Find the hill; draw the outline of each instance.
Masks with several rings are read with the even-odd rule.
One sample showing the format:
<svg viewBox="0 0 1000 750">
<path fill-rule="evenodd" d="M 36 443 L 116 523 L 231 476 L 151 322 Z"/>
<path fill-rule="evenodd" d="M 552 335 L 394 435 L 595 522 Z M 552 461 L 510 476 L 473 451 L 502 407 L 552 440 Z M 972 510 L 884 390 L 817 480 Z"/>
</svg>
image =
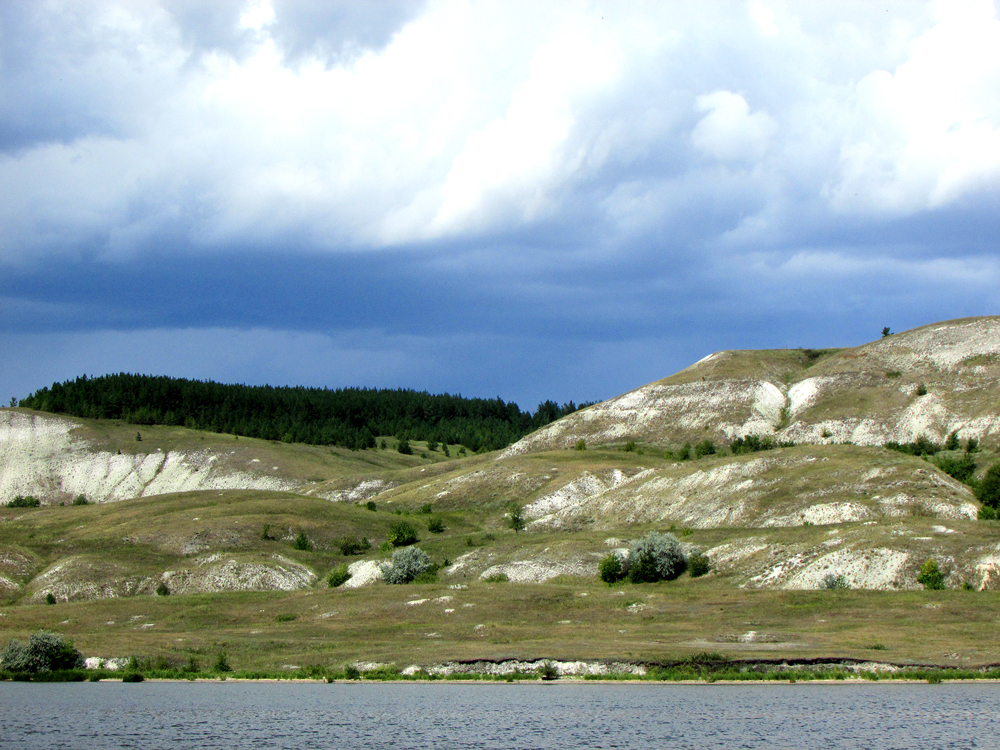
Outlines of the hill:
<svg viewBox="0 0 1000 750">
<path fill-rule="evenodd" d="M 271 668 L 351 659 L 425 664 L 458 659 L 666 659 L 708 650 L 731 654 L 870 659 L 876 646 L 881 659 L 983 664 L 1000 661 L 993 634 L 1000 567 L 997 521 L 982 521 L 972 486 L 997 459 L 997 361 L 1000 319 L 985 318 L 938 324 L 891 336 L 856 349 L 720 352 L 668 378 L 568 415 L 499 452 L 463 455 L 414 439 L 412 455 L 398 453 L 391 435 L 384 450 L 293 444 L 169 426 L 54 415 L 24 408 L 0 410 L 0 503 L 27 494 L 41 499 L 40 508 L 0 507 L 0 629 L 19 637 L 39 626 L 65 633 L 91 653 L 112 656 L 142 653 L 182 661 L 223 646 L 240 664 Z M 599 559 L 653 530 L 674 532 L 687 552 L 702 551 L 711 563 L 709 575 L 659 584 L 607 587 L 596 578 Z M 438 569 L 436 581 L 407 587 L 380 584 L 380 564 L 391 557 L 390 527 L 410 523 Z M 941 565 L 949 591 L 924 591 L 917 575 L 929 558 Z M 327 577 L 343 564 L 353 575 L 341 588 L 329 588 Z M 965 463 L 964 483 L 941 470 L 945 458 Z M 518 534 L 508 524 L 511 504 L 521 508 L 527 527 Z M 368 549 L 343 544 L 366 538 Z M 916 444 L 889 451 L 888 442 Z M 82 494 L 92 505 L 71 505 Z"/>
<path fill-rule="evenodd" d="M 504 455 L 573 447 L 579 439 L 589 444 L 617 444 L 631 440 L 665 448 L 706 439 L 722 444 L 746 435 L 762 435 L 796 443 L 878 445 L 893 441 L 907 444 L 923 436 L 940 443 L 953 431 L 962 440 L 973 438 L 995 447 L 1000 433 L 1000 317 L 954 320 L 895 334 L 853 349 L 742 351 L 717 352 L 674 375 L 580 411 L 522 439 L 505 451 Z"/>
</svg>

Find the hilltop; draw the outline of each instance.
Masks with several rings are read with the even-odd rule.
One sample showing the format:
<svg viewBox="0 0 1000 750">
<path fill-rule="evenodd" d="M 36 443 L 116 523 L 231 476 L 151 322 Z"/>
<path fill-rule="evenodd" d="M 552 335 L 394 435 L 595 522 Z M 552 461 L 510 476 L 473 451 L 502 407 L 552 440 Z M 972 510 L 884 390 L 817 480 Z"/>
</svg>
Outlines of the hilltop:
<svg viewBox="0 0 1000 750">
<path fill-rule="evenodd" d="M 666 379 L 565 416 L 500 451 L 475 453 L 466 446 L 411 440 L 411 453 L 398 453 L 396 436 L 377 436 L 387 447 L 359 450 L 267 440 L 178 426 L 56 415 L 26 408 L 0 409 L 0 503 L 24 494 L 40 498 L 41 508 L 0 508 L 0 628 L 21 635 L 34 627 L 56 628 L 99 654 L 157 653 L 179 658 L 223 644 L 237 659 L 271 668 L 293 660 L 385 660 L 662 658 L 708 649 L 724 652 L 869 658 L 866 644 L 881 644 L 893 658 L 953 663 L 1000 661 L 990 630 L 1000 574 L 997 522 L 978 520 L 980 505 L 970 486 L 996 461 L 1000 423 L 1000 318 L 980 318 L 929 325 L 851 349 L 719 352 Z M 652 530 L 675 532 L 687 552 L 702 551 L 712 563 L 709 575 L 662 584 L 608 588 L 597 580 L 598 560 Z M 390 527 L 402 521 L 412 525 L 438 569 L 437 582 L 403 587 L 379 584 Z M 940 563 L 950 592 L 925 592 L 916 577 L 928 558 Z M 326 578 L 343 564 L 353 575 L 342 588 L 329 588 Z M 966 462 L 965 482 L 941 470 L 944 459 Z M 519 534 L 508 525 L 511 504 L 521 507 L 527 527 Z M 347 549 L 344 540 L 365 538 L 368 549 Z"/>
</svg>

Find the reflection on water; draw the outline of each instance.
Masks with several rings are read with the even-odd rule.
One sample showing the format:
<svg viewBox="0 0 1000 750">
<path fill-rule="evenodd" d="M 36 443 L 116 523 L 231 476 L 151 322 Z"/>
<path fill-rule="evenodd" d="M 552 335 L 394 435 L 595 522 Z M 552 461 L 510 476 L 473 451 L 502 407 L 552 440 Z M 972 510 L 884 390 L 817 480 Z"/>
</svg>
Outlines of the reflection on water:
<svg viewBox="0 0 1000 750">
<path fill-rule="evenodd" d="M 126 748 L 339 748 L 503 748 L 690 748 L 700 750 L 719 748 L 965 748 L 1000 747 L 1000 723 L 995 714 L 1000 685 L 984 683 L 949 685 L 864 684 L 816 685 L 655 685 L 407 683 L 372 684 L 258 683 L 0 683 L 0 748 L 67 749 Z"/>
</svg>

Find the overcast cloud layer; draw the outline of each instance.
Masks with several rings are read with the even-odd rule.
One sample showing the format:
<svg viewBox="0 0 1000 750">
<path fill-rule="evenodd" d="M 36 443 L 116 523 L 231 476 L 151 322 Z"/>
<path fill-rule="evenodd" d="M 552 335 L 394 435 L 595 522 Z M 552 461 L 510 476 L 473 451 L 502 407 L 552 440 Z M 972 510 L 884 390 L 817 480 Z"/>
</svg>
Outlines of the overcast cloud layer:
<svg viewBox="0 0 1000 750">
<path fill-rule="evenodd" d="M 884 324 L 898 330 L 949 318 L 1000 313 L 1000 15 L 996 2 L 530 2 L 331 2 L 318 0 L 54 2 L 0 4 L 0 394 L 19 395 L 74 375 L 129 371 L 252 383 L 404 387 L 502 397 L 532 408 L 541 398 L 600 400 L 664 376 L 719 348 L 857 345 L 876 337 Z"/>
</svg>

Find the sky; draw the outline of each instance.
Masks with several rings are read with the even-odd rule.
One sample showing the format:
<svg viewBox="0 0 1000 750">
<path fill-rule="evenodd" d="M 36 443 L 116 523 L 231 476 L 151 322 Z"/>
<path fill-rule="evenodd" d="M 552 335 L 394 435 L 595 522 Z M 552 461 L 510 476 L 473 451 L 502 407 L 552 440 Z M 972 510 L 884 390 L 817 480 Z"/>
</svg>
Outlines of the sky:
<svg viewBox="0 0 1000 750">
<path fill-rule="evenodd" d="M 895 331 L 959 317 L 1000 314 L 1000 2 L 740 1 L 735 2 L 303 0 L 27 0 L 0 3 L 0 397 L 3 401 L 79 375 L 131 372 L 254 384 L 415 389 L 503 399 L 532 410 L 542 400 L 598 401 L 658 380 L 720 349 L 855 346 Z"/>
</svg>

